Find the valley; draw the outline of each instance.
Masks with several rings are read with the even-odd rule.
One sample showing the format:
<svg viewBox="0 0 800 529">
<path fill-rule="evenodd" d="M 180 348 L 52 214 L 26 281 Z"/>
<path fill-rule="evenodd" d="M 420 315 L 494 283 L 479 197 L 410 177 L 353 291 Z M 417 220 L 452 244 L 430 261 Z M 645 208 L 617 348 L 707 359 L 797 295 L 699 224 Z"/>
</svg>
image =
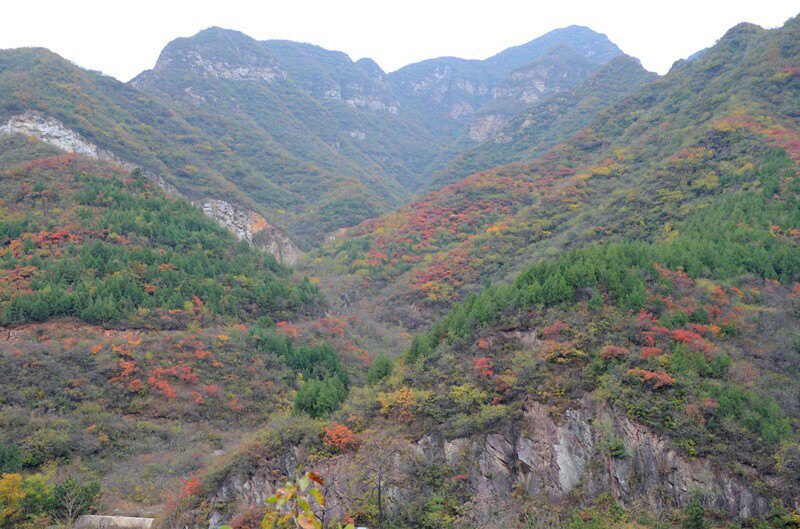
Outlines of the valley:
<svg viewBox="0 0 800 529">
<path fill-rule="evenodd" d="M 566 26 L 482 60 L 436 57 L 387 73 L 374 61 L 288 40 L 256 40 L 241 32 L 214 27 L 168 43 L 153 66 L 126 83 L 80 67 L 42 47 L 0 51 L 0 527 L 71 527 L 83 513 L 153 518 L 153 528 L 246 529 L 273 527 L 469 528 L 800 528 L 800 17 L 773 30 L 744 22 L 730 29 L 715 45 L 658 76 L 588 26 Z M 282 501 L 299 502 L 292 519 L 269 518 Z"/>
</svg>

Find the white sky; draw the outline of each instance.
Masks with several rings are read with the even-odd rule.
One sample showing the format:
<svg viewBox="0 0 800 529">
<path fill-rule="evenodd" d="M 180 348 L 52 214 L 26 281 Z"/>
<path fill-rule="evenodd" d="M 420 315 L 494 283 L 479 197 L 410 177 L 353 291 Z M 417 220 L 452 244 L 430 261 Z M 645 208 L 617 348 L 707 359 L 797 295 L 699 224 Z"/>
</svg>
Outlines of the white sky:
<svg viewBox="0 0 800 529">
<path fill-rule="evenodd" d="M 172 38 L 191 35 L 211 25 L 237 29 L 260 40 L 276 38 L 309 42 L 348 53 L 354 60 L 366 56 L 375 59 L 387 72 L 426 58 L 448 55 L 483 59 L 507 47 L 524 43 L 552 29 L 573 24 L 585 25 L 604 33 L 627 53 L 640 58 L 645 68 L 665 74 L 673 62 L 715 42 L 728 28 L 743 20 L 774 28 L 800 12 L 800 0 L 485 0 L 475 2 L 471 0 L 249 0 L 4 0 L 0 22 L 0 48 L 42 45 L 84 67 L 101 71 L 125 81 L 154 64 L 160 51 Z"/>
</svg>

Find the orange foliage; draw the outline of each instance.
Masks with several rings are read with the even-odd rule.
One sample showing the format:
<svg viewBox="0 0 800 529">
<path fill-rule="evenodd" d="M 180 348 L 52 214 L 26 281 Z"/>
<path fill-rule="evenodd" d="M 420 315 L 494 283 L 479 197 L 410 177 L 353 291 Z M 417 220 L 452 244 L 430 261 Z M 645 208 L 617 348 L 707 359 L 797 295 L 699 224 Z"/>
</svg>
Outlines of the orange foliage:
<svg viewBox="0 0 800 529">
<path fill-rule="evenodd" d="M 345 451 L 357 448 L 360 443 L 358 439 L 346 425 L 340 424 L 333 424 L 325 428 L 323 439 L 324 445 L 337 451 Z"/>
<path fill-rule="evenodd" d="M 626 356 L 630 353 L 629 349 L 619 346 L 611 345 L 607 345 L 602 348 L 600 355 L 604 360 L 608 360 L 613 358 L 617 358 Z"/>
<path fill-rule="evenodd" d="M 277 329 L 282 332 L 288 335 L 292 338 L 297 338 L 298 332 L 297 327 L 293 326 L 287 322 L 281 321 L 276 324 Z"/>
<path fill-rule="evenodd" d="M 645 359 L 649 358 L 663 354 L 663 349 L 658 347 L 646 346 L 642 346 L 640 354 L 640 358 Z"/>
<path fill-rule="evenodd" d="M 564 322 L 559 320 L 555 320 L 551 325 L 546 327 L 542 329 L 542 333 L 545 339 L 552 340 L 556 340 L 560 338 L 564 332 L 568 330 L 569 326 Z"/>
<path fill-rule="evenodd" d="M 644 383 L 652 384 L 653 389 L 657 389 L 666 386 L 672 386 L 676 379 L 664 371 L 661 370 L 657 371 L 651 371 L 640 369 L 629 369 L 628 374 L 640 377 Z"/>
<path fill-rule="evenodd" d="M 487 357 L 481 357 L 473 361 L 473 369 L 477 376 L 484 378 L 491 378 L 494 374 L 493 367 L 493 363 L 491 359 Z"/>
<path fill-rule="evenodd" d="M 183 480 L 183 487 L 180 494 L 180 498 L 184 499 L 199 495 L 202 491 L 202 485 L 199 479 L 195 476 L 191 476 L 188 480 Z"/>
</svg>

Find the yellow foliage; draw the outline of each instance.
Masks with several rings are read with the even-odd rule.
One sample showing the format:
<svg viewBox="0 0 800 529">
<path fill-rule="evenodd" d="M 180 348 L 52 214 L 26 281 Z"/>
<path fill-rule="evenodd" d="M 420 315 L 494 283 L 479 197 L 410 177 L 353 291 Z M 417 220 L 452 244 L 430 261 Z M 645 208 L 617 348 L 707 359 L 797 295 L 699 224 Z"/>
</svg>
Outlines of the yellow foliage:
<svg viewBox="0 0 800 529">
<path fill-rule="evenodd" d="M 389 419 L 402 424 L 408 424 L 412 422 L 418 405 L 418 398 L 413 388 L 404 386 L 395 391 L 387 393 L 383 392 L 379 393 L 377 397 L 381 405 L 380 412 Z"/>
<path fill-rule="evenodd" d="M 692 189 L 701 189 L 712 190 L 719 186 L 719 180 L 718 176 L 714 173 L 709 173 L 706 177 L 695 180 L 692 184 Z"/>
<path fill-rule="evenodd" d="M 663 239 L 668 242 L 674 241 L 679 235 L 679 231 L 673 228 L 671 224 L 668 221 L 664 226 L 664 232 Z"/>
<path fill-rule="evenodd" d="M 502 233 L 503 229 L 505 229 L 505 227 L 500 225 L 494 225 L 486 229 L 486 234 L 489 235 L 498 235 Z"/>
<path fill-rule="evenodd" d="M 23 488 L 23 476 L 20 474 L 13 473 L 11 474 L 3 474 L 0 478 L 0 526 L 5 526 L 5 524 L 15 519 L 20 513 L 21 503 L 25 496 Z"/>
</svg>

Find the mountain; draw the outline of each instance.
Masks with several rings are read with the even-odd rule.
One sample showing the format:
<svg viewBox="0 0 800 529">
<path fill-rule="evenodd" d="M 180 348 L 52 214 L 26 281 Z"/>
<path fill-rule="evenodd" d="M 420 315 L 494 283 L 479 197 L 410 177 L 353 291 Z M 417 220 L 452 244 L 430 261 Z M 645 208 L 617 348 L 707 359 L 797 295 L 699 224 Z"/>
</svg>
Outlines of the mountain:
<svg viewBox="0 0 800 529">
<path fill-rule="evenodd" d="M 451 79 L 432 72 L 442 60 L 447 65 L 451 59 L 438 59 L 413 65 L 388 75 L 370 58 L 354 62 L 347 55 L 311 45 L 285 41 L 257 41 L 235 31 L 211 28 L 187 39 L 176 39 L 164 49 L 154 69 L 143 73 L 131 82 L 134 86 L 186 106 L 182 114 L 197 113 L 192 122 L 217 127 L 217 134 L 230 134 L 234 128 L 254 127 L 247 134 L 267 134 L 294 155 L 315 162 L 328 170 L 386 181 L 382 191 L 391 206 L 391 190 L 413 190 L 424 183 L 430 163 L 453 138 L 447 131 L 463 129 L 466 120 L 454 118 L 453 110 L 430 109 L 420 98 L 433 89 L 440 99 Z M 576 82 L 620 52 L 608 39 L 586 28 L 575 27 L 550 33 L 527 44 L 483 61 L 451 60 L 466 65 L 474 79 L 491 80 L 480 96 L 468 103 L 472 112 L 496 99 L 512 100 L 524 91 L 526 100 Z M 227 123 L 203 118 L 202 112 L 217 113 L 221 107 L 233 118 Z M 434 87 L 427 79 L 432 75 L 438 79 Z M 426 85 L 422 92 L 409 86 Z M 462 76 L 458 67 L 453 75 Z"/>
<path fill-rule="evenodd" d="M 73 521 L 81 513 L 147 516 L 160 528 L 342 527 L 446 528 L 783 529 L 798 526 L 800 475 L 800 104 L 800 22 L 800 16 L 773 30 L 740 23 L 709 49 L 656 78 L 601 35 L 573 25 L 479 62 L 440 57 L 386 75 L 375 62 L 301 43 L 259 40 L 215 27 L 168 44 L 155 66 L 127 85 L 81 69 L 43 49 L 0 51 L 0 527 L 31 528 Z"/>
<path fill-rule="evenodd" d="M 335 518 L 354 511 L 357 523 L 380 524 L 385 515 L 397 526 L 464 527 L 786 527 L 798 523 L 798 419 L 798 309 L 800 194 L 798 38 L 800 17 L 769 31 L 747 24 L 734 27 L 702 57 L 676 65 L 668 75 L 644 86 L 597 115 L 588 126 L 534 160 L 490 169 L 435 191 L 392 214 L 343 233 L 311 262 L 324 286 L 341 297 L 340 309 L 421 328 L 397 362 L 331 417 L 335 426 L 353 434 L 349 442 L 335 445 L 329 434 L 317 446 L 337 453 L 323 460 L 307 457 L 308 467 L 334 481 L 325 513 Z M 288 449 L 263 463 L 243 452 L 237 461 L 248 470 L 227 474 L 204 505 L 249 501 L 245 491 L 268 480 L 269 472 L 286 474 Z M 284 425 L 264 425 L 262 436 L 276 435 Z M 378 474 L 393 498 L 382 503 Z M 240 511 L 222 508 L 221 517 Z"/>
<path fill-rule="evenodd" d="M 323 168 L 339 174 L 351 175 L 369 183 L 372 194 L 390 201 L 400 191 L 394 176 L 384 166 L 398 165 L 398 158 L 414 156 L 402 150 L 416 143 L 427 143 L 432 140 L 410 122 L 398 116 L 397 103 L 381 72 L 363 68 L 344 54 L 309 45 L 284 41 L 259 42 L 239 32 L 211 27 L 190 38 L 173 40 L 163 51 L 154 69 L 141 74 L 132 81 L 133 86 L 166 98 L 173 104 L 182 104 L 182 113 L 221 136 L 267 137 L 300 158 L 313 161 Z M 384 159 L 379 162 L 368 155 L 380 148 Z M 216 119 L 220 112 L 227 116 L 226 120 Z M 396 149 L 393 159 L 387 158 Z"/>
<path fill-rule="evenodd" d="M 322 275 L 335 271 L 332 281 L 352 299 L 368 289 L 370 302 L 389 308 L 386 313 L 412 327 L 429 319 L 428 309 L 435 312 L 479 286 L 487 277 L 501 278 L 519 271 L 531 259 L 553 256 L 564 250 L 603 240 L 653 240 L 669 236 L 669 230 L 691 213 L 738 189 L 743 172 L 770 148 L 784 147 L 795 155 L 796 112 L 793 108 L 792 54 L 780 40 L 793 33 L 792 23 L 777 33 L 767 33 L 754 26 L 736 26 L 703 57 L 677 66 L 666 76 L 649 84 L 603 111 L 583 129 L 530 162 L 498 166 L 467 177 L 419 199 L 382 218 L 368 221 L 321 250 Z M 496 158 L 525 156 L 528 148 L 523 138 L 504 153 L 504 144 L 488 144 L 485 152 L 500 151 Z M 376 291 L 387 297 L 385 303 L 375 298 Z M 533 113 L 548 110 L 545 105 L 532 109 Z M 568 103 L 562 116 L 569 116 Z"/>
<path fill-rule="evenodd" d="M 127 84 L 81 69 L 44 49 L 5 50 L 0 58 L 0 119 L 15 122 L 8 129 L 46 138 L 49 119 L 58 123 L 59 137 L 77 135 L 84 144 L 138 167 L 203 207 L 205 211 L 243 238 L 275 251 L 289 263 L 303 252 L 319 244 L 327 234 L 394 209 L 430 178 L 432 165 L 459 153 L 446 148 L 455 136 L 441 131 L 463 129 L 467 122 L 433 114 L 418 104 L 416 96 L 405 94 L 403 84 L 415 80 L 413 71 L 387 75 L 369 58 L 354 62 L 344 54 L 311 45 L 284 41 L 258 41 L 235 31 L 212 27 L 189 38 L 177 39 L 166 46 L 153 69 L 144 72 Z M 617 47 L 586 28 L 571 28 L 546 35 L 512 51 L 483 61 L 469 62 L 499 86 L 507 75 L 531 62 L 529 71 L 504 81 L 505 99 L 530 85 L 542 93 L 561 89 L 565 81 L 549 82 L 566 74 L 570 85 L 612 56 Z"/>
<path fill-rule="evenodd" d="M 96 73 L 84 70 L 44 49 L 21 49 L 0 52 L 0 118 L 6 131 L 23 133 L 75 152 L 101 154 L 106 158 L 140 167 L 157 181 L 201 204 L 228 203 L 231 209 L 242 210 L 244 215 L 259 218 L 265 227 L 265 216 L 275 225 L 292 229 L 279 213 L 280 208 L 300 207 L 310 200 L 318 203 L 322 195 L 329 196 L 332 191 L 319 187 L 323 177 L 344 187 L 351 185 L 354 194 L 358 193 L 356 183 L 340 179 L 307 162 L 294 158 L 265 138 L 263 144 L 248 138 L 247 145 L 253 157 L 242 161 L 225 142 L 232 144 L 233 139 L 212 137 L 204 130 L 189 123 L 172 108 L 130 86 Z M 268 211 L 246 192 L 256 181 L 263 194 L 268 190 L 274 207 Z M 280 182 L 265 179 L 263 170 L 280 173 L 288 181 Z M 289 184 L 297 185 L 305 182 L 303 193 L 292 190 Z M 248 164 L 257 164 L 260 172 L 251 175 Z"/>
<path fill-rule="evenodd" d="M 513 93 L 536 92 L 543 93 L 555 88 L 549 86 L 548 80 L 560 76 L 561 72 L 546 71 L 543 77 L 536 71 L 543 67 L 548 70 L 544 63 L 537 67 L 531 63 L 541 60 L 549 54 L 553 63 L 563 54 L 575 56 L 586 62 L 601 65 L 623 53 L 605 36 L 580 25 L 570 27 L 552 31 L 526 44 L 505 50 L 485 60 L 470 60 L 448 57 L 427 60 L 401 68 L 388 76 L 401 96 L 426 119 L 427 126 L 443 134 L 455 135 L 478 109 L 493 101 L 496 97 L 507 98 Z M 518 70 L 517 76 L 511 74 Z"/>
<path fill-rule="evenodd" d="M 449 148 L 458 153 L 443 169 L 437 171 L 427 186 L 428 189 L 437 189 L 480 171 L 515 161 L 533 160 L 549 148 L 569 138 L 592 121 L 601 111 L 638 90 L 645 84 L 656 79 L 656 75 L 646 71 L 636 59 L 623 55 L 612 60 L 595 71 L 574 88 L 565 87 L 549 97 L 535 100 L 532 104 L 516 108 L 510 105 L 490 104 L 475 117 L 469 131 Z"/>
</svg>

